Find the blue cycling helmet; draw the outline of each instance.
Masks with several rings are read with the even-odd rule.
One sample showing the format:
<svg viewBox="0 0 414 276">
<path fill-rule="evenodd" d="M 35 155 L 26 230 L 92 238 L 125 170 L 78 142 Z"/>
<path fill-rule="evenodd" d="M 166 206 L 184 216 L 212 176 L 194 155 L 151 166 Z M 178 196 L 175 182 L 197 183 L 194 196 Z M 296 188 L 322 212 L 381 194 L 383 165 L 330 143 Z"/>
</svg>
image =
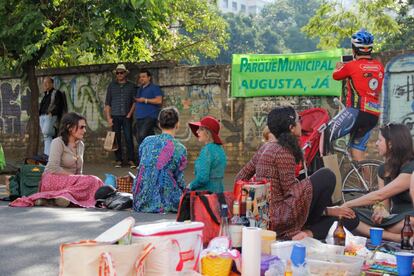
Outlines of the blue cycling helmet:
<svg viewBox="0 0 414 276">
<path fill-rule="evenodd" d="M 360 30 L 352 36 L 351 40 L 353 48 L 357 50 L 360 54 L 370 54 L 372 50 L 374 41 L 374 36 L 370 33 L 364 30 Z"/>
</svg>

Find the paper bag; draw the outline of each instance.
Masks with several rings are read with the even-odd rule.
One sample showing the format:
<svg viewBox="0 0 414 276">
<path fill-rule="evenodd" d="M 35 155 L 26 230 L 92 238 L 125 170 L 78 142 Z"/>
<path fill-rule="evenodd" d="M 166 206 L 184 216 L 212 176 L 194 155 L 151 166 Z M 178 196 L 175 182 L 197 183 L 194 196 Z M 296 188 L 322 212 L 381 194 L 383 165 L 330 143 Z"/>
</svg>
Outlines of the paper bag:
<svg viewBox="0 0 414 276">
<path fill-rule="evenodd" d="M 104 145 L 104 149 L 108 151 L 114 151 L 118 150 L 118 146 L 116 141 L 115 132 L 111 131 L 108 131 L 105 140 Z"/>
<path fill-rule="evenodd" d="M 324 167 L 329 168 L 335 174 L 336 178 L 336 184 L 334 192 L 332 196 L 332 202 L 335 203 L 340 202 L 342 199 L 342 178 L 341 173 L 339 167 L 337 156 L 336 154 L 333 154 L 329 155 L 323 156 L 323 159 Z"/>
</svg>

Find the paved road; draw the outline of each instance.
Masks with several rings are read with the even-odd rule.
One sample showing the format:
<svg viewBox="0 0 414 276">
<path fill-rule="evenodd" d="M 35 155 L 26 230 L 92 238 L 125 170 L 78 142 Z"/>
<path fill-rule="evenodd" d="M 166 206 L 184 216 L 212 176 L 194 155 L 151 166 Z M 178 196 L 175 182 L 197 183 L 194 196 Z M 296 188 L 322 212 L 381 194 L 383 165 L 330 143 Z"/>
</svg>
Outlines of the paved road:
<svg viewBox="0 0 414 276">
<path fill-rule="evenodd" d="M 150 214 L 136 213 L 132 211 L 115 211 L 75 208 L 48 208 L 44 207 L 26 208 L 14 208 L 8 207 L 7 202 L 0 201 L 0 276 L 58 276 L 59 262 L 59 247 L 61 243 L 77 241 L 84 239 L 92 239 L 126 217 L 133 216 L 138 224 L 144 224 L 158 221 L 175 219 L 176 214 Z M 104 179 L 104 174 L 109 172 L 119 176 L 126 175 L 130 170 L 126 168 L 115 169 L 109 164 L 85 164 L 84 174 L 92 174 Z M 235 173 L 228 173 L 225 177 L 225 190 L 232 190 L 232 184 Z M 188 168 L 185 173 L 187 183 L 193 179 L 193 168 Z M 0 197 L 5 196 L 3 183 L 0 178 Z"/>
<path fill-rule="evenodd" d="M 27 208 L 13 208 L 6 206 L 8 204 L 0 201 L 0 276 L 54 276 L 58 275 L 59 263 L 59 246 L 61 243 L 70 242 L 86 239 L 93 239 L 101 233 L 126 217 L 133 216 L 138 224 L 144 224 L 157 221 L 174 220 L 176 214 L 147 214 L 137 213 L 130 211 L 113 211 L 77 208 L 49 208 L 45 207 Z"/>
</svg>

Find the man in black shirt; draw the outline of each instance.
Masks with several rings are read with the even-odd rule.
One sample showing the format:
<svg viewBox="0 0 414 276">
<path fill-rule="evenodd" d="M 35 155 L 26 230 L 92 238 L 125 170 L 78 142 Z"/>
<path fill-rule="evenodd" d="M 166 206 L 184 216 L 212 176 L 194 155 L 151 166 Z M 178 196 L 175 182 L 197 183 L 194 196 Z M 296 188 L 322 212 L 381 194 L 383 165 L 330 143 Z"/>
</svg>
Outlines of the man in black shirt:
<svg viewBox="0 0 414 276">
<path fill-rule="evenodd" d="M 49 155 L 50 147 L 52 140 L 57 134 L 59 123 L 65 109 L 65 102 L 64 95 L 61 91 L 54 89 L 54 80 L 50 77 L 45 77 L 43 81 L 44 93 L 43 97 L 40 104 L 39 115 L 39 119 L 41 131 L 43 135 L 44 141 L 44 154 Z"/>
<path fill-rule="evenodd" d="M 134 111 L 134 99 L 136 90 L 136 86 L 126 79 L 129 72 L 123 64 L 119 64 L 114 71 L 116 75 L 116 79 L 109 84 L 107 91 L 104 110 L 108 124 L 115 133 L 118 149 L 115 153 L 116 159 L 115 167 L 121 167 L 123 159 L 122 154 L 121 133 L 124 132 L 124 135 L 127 149 L 128 161 L 128 165 L 132 168 L 136 167 L 134 160 L 134 152 L 132 134 L 132 118 Z"/>
</svg>

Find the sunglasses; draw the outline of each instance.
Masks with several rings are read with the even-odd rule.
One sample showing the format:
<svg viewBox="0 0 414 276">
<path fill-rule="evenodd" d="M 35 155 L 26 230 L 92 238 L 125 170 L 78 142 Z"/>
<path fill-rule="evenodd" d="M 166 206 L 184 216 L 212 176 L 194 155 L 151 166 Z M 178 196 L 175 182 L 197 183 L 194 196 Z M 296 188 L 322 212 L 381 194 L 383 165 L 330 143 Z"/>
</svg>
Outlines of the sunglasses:
<svg viewBox="0 0 414 276">
<path fill-rule="evenodd" d="M 126 72 L 122 71 L 118 71 L 117 70 L 116 75 L 122 75 Z"/>
</svg>

